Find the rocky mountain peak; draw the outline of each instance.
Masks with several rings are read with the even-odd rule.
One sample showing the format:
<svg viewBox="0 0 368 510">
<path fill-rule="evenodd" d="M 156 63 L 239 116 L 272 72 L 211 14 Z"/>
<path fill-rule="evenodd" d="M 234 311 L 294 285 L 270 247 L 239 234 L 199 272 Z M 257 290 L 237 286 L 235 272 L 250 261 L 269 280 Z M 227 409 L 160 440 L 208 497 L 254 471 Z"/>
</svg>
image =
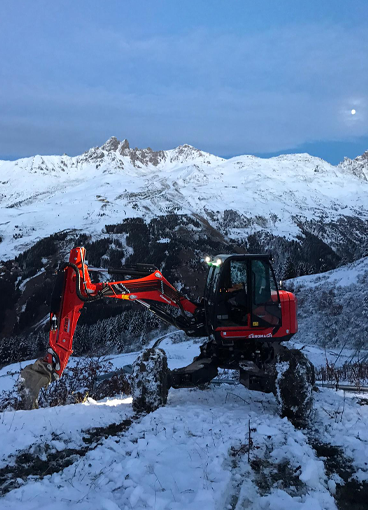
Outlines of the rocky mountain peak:
<svg viewBox="0 0 368 510">
<path fill-rule="evenodd" d="M 131 148 L 127 139 L 120 141 L 115 136 L 111 136 L 101 147 L 96 147 L 91 149 L 79 157 L 80 162 L 92 162 L 96 163 L 100 166 L 105 159 L 111 164 L 113 162 L 121 168 L 125 165 L 120 156 L 130 159 L 131 163 L 136 167 L 148 166 L 149 164 L 156 166 L 162 161 L 166 160 L 166 155 L 165 151 L 154 151 L 149 147 L 145 149 L 135 148 Z"/>
<path fill-rule="evenodd" d="M 106 157 L 110 165 L 113 161 L 121 167 L 124 163 L 121 157 L 129 158 L 134 167 L 138 167 L 157 166 L 167 160 L 171 162 L 184 163 L 195 160 L 200 160 L 204 163 L 209 164 L 222 161 L 222 159 L 202 151 L 188 144 L 184 144 L 179 146 L 174 149 L 166 151 L 162 150 L 156 151 L 150 147 L 144 148 L 131 148 L 127 139 L 121 141 L 112 135 L 101 147 L 94 147 L 79 157 L 80 162 L 92 162 L 101 165 Z"/>
<path fill-rule="evenodd" d="M 103 150 L 109 152 L 114 152 L 118 149 L 121 142 L 114 136 L 111 136 L 101 148 Z"/>
<path fill-rule="evenodd" d="M 360 161 L 364 161 L 368 163 L 368 150 L 366 151 L 362 154 L 363 155 L 357 157 L 356 159 L 355 157 L 356 162 L 357 160 Z"/>
<path fill-rule="evenodd" d="M 345 157 L 343 162 L 341 162 L 338 166 L 342 171 L 350 173 L 364 180 L 368 181 L 368 150 L 361 155 L 357 157 L 353 160 Z"/>
<path fill-rule="evenodd" d="M 154 166 L 158 166 L 158 164 L 166 160 L 166 155 L 165 151 L 153 151 L 149 146 L 148 148 L 142 149 L 137 148 L 124 151 L 124 155 L 128 155 L 130 158 L 134 166 L 147 166 L 150 164 Z"/>
<path fill-rule="evenodd" d="M 130 147 L 129 143 L 127 139 L 124 139 L 120 144 L 119 148 L 121 152 L 122 151 L 129 149 Z"/>
<path fill-rule="evenodd" d="M 177 146 L 174 150 L 178 156 L 184 156 L 182 155 L 189 156 L 198 155 L 202 155 L 202 152 L 198 149 L 188 144 Z"/>
<path fill-rule="evenodd" d="M 112 136 L 106 141 L 104 145 L 102 145 L 100 149 L 103 151 L 108 152 L 120 152 L 120 154 L 122 154 L 126 151 L 130 149 L 130 147 L 129 143 L 127 139 L 125 139 L 122 141 L 118 140 L 115 136 Z"/>
<path fill-rule="evenodd" d="M 188 144 L 184 144 L 179 146 L 172 150 L 167 152 L 170 154 L 170 161 L 173 162 L 185 163 L 189 161 L 196 160 L 201 160 L 202 163 L 210 164 L 214 162 L 219 162 L 224 160 L 218 157 L 202 151 Z"/>
</svg>

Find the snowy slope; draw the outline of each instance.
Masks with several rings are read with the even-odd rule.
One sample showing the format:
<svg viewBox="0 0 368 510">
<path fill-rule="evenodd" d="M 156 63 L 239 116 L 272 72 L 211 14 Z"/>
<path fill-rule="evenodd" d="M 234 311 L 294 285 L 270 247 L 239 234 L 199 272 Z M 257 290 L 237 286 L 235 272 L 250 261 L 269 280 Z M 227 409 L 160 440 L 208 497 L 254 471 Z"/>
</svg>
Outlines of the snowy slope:
<svg viewBox="0 0 368 510">
<path fill-rule="evenodd" d="M 368 406 L 359 405 L 359 396 L 345 396 L 326 389 L 316 395 L 316 409 L 312 429 L 298 431 L 285 419 L 279 418 L 274 396 L 249 391 L 241 386 L 221 385 L 205 390 L 172 390 L 166 407 L 146 416 L 133 416 L 130 399 L 125 396 L 98 403 L 91 400 L 84 404 L 24 412 L 5 412 L 1 417 L 0 471 L 12 484 L 0 502 L 1 509 L 41 510 L 46 509 L 110 510 L 127 509 L 184 510 L 265 509 L 279 510 L 336 509 L 335 494 L 340 497 L 339 488 L 342 483 L 339 469 L 331 470 L 327 460 L 317 456 L 335 447 L 341 456 L 347 473 L 356 480 L 367 481 L 368 436 L 366 429 Z M 173 345 L 168 337 L 162 345 L 168 354 L 171 369 L 190 362 L 199 347 L 191 341 Z M 116 358 L 116 366 L 128 363 L 137 355 L 133 353 Z M 49 471 L 26 457 L 27 453 L 46 462 Z M 23 465 L 28 462 L 30 476 L 20 474 Z M 93 435 L 93 427 L 103 427 L 104 433 Z M 65 457 L 70 460 L 70 466 L 60 469 Z M 249 425 L 251 430 L 251 447 L 248 458 Z"/>
<path fill-rule="evenodd" d="M 304 276 L 293 279 L 293 284 L 297 286 L 306 287 L 314 287 L 317 285 L 321 284 L 325 285 L 327 289 L 332 288 L 344 287 L 345 288 L 351 285 L 358 285 L 359 283 L 364 284 L 368 269 L 368 254 L 367 256 L 354 262 L 333 270 L 321 274 Z"/>
<path fill-rule="evenodd" d="M 307 344 L 317 344 L 330 347 L 339 345 L 359 349 L 368 347 L 368 257 L 364 257 L 358 261 L 322 274 L 305 276 L 289 280 L 285 286 L 295 293 L 298 299 L 298 311 L 299 331 L 294 338 L 296 342 Z"/>
<path fill-rule="evenodd" d="M 0 161 L 0 237 L 4 240 L 0 244 L 0 260 L 12 258 L 41 238 L 62 230 L 78 229 L 99 235 L 106 224 L 117 223 L 125 218 L 140 216 L 148 220 L 158 215 L 173 213 L 198 214 L 220 229 L 226 226 L 231 237 L 244 237 L 254 232 L 264 231 L 294 239 L 300 232 L 300 223 L 314 219 L 318 224 L 336 221 L 340 218 L 354 217 L 367 222 L 368 182 L 363 171 L 356 172 L 347 164 L 335 167 L 320 159 L 305 154 L 287 155 L 269 159 L 243 156 L 227 160 L 205 153 L 187 145 L 171 150 L 154 152 L 150 149 L 131 149 L 127 141 L 120 142 L 112 137 L 100 148 L 95 148 L 78 157 L 58 156 L 37 156 L 16 161 Z M 226 225 L 227 211 L 236 211 L 236 218 Z"/>
</svg>

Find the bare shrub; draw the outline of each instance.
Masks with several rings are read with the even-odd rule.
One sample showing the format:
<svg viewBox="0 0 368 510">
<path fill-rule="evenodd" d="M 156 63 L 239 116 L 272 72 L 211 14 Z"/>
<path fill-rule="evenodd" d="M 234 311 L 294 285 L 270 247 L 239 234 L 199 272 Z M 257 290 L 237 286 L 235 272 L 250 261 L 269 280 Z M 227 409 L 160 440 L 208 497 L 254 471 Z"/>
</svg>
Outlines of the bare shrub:
<svg viewBox="0 0 368 510">
<path fill-rule="evenodd" d="M 326 358 L 326 365 L 316 369 L 316 378 L 323 382 L 335 384 L 337 389 L 340 382 L 348 382 L 359 388 L 367 384 L 368 382 L 368 362 L 366 361 L 346 362 L 342 365 L 338 367 L 335 364 L 331 363 L 330 364 Z"/>
<path fill-rule="evenodd" d="M 89 397 L 98 400 L 108 397 L 114 396 L 120 393 L 130 394 L 130 386 L 125 374 L 116 374 L 96 385 L 97 377 L 113 371 L 114 367 L 112 363 L 100 359 L 90 358 L 81 358 L 74 366 L 70 366 L 65 370 L 61 379 L 49 385 L 48 389 L 41 389 L 39 397 L 39 407 L 51 407 L 79 403 L 83 402 Z M 21 408 L 21 402 L 17 390 L 17 384 L 11 391 L 3 391 L 0 395 L 0 411 L 12 409 L 16 410 Z"/>
</svg>

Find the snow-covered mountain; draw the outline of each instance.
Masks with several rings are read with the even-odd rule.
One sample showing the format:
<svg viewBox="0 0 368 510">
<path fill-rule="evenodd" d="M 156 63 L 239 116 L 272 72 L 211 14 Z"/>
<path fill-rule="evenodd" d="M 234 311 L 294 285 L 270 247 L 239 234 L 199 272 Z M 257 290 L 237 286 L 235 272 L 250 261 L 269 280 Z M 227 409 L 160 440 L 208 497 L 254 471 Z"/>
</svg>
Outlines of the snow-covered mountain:
<svg viewBox="0 0 368 510">
<path fill-rule="evenodd" d="M 364 234 L 368 229 L 368 152 L 353 161 L 347 160 L 335 167 L 318 158 L 305 154 L 286 155 L 264 160 L 253 156 L 241 156 L 226 160 L 185 145 L 172 150 L 154 152 L 150 149 L 131 149 L 127 140 L 120 142 L 113 136 L 101 147 L 96 147 L 77 157 L 61 156 L 38 156 L 18 160 L 0 162 L 0 204 L 1 210 L 0 233 L 0 259 L 7 260 L 28 248 L 37 240 L 59 231 L 75 229 L 98 235 L 103 232 L 106 224 L 118 223 L 126 218 L 141 217 L 148 221 L 155 217 L 171 213 L 195 215 L 209 222 L 212 226 L 234 239 L 243 239 L 252 234 L 259 236 L 266 234 L 297 240 L 306 227 L 334 249 L 340 245 L 344 236 L 349 238 L 358 256 L 363 254 Z"/>
</svg>

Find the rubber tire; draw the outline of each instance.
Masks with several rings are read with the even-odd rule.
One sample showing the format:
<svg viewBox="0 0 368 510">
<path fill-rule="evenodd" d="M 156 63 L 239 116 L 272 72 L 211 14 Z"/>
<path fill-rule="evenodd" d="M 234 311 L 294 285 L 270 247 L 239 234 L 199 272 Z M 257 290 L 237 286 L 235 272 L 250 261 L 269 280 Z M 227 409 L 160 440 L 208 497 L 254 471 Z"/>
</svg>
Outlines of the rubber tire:
<svg viewBox="0 0 368 510">
<path fill-rule="evenodd" d="M 168 376 L 169 372 L 166 353 L 161 349 L 150 348 L 142 352 L 133 364 L 131 379 L 131 393 L 133 400 L 132 406 L 135 412 L 144 412 L 148 413 L 153 411 L 166 404 L 168 395 Z"/>
<path fill-rule="evenodd" d="M 281 417 L 286 417 L 298 428 L 307 427 L 313 406 L 313 390 L 315 382 L 315 373 L 313 365 L 300 350 L 284 348 L 277 356 L 276 369 L 276 379 L 275 383 L 276 389 L 276 397 L 280 406 Z"/>
</svg>

